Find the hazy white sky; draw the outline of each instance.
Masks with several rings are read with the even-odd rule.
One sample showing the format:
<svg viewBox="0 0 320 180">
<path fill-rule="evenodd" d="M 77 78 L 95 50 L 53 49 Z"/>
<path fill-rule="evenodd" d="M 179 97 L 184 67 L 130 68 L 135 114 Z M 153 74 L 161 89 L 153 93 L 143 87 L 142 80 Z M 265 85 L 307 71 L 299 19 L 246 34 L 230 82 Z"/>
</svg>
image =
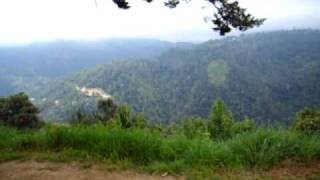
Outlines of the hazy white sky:
<svg viewBox="0 0 320 180">
<path fill-rule="evenodd" d="M 205 16 L 211 15 L 209 8 L 202 9 L 206 4 L 205 0 L 194 0 L 188 4 L 182 3 L 182 5 L 175 9 L 170 9 L 162 5 L 164 0 L 157 0 L 153 3 L 149 4 L 140 0 L 130 0 L 132 7 L 130 10 L 119 10 L 112 2 L 112 0 L 96 0 L 99 6 L 96 6 L 94 0 L 0 0 L 0 44 L 28 43 L 36 41 L 43 41 L 59 39 L 81 39 L 92 40 L 102 38 L 133 37 L 155 38 L 173 41 L 202 41 L 218 37 L 218 33 L 213 32 L 210 28 L 212 23 L 207 23 L 203 20 Z M 267 22 L 260 28 L 253 30 L 255 31 L 279 29 L 306 28 L 320 28 L 320 0 L 239 0 L 240 4 L 248 9 L 248 11 L 257 17 L 268 18 Z"/>
</svg>

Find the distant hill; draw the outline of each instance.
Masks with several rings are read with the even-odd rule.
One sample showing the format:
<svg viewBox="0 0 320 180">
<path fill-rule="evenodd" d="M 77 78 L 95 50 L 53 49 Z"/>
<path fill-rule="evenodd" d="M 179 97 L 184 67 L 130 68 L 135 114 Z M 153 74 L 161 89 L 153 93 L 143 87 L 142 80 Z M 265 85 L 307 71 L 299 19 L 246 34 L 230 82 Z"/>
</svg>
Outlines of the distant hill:
<svg viewBox="0 0 320 180">
<path fill-rule="evenodd" d="M 26 75 L 33 76 L 31 75 L 46 76 L 59 76 L 78 71 L 81 69 L 91 67 L 98 64 L 104 63 L 113 59 L 122 59 L 135 57 L 144 58 L 154 57 L 160 54 L 164 51 L 175 46 L 175 44 L 159 40 L 145 39 L 106 39 L 108 40 L 92 41 L 80 41 L 62 40 L 44 43 L 38 43 L 20 47 L 0 47 L 0 65 L 12 74 Z"/>
<path fill-rule="evenodd" d="M 38 95 L 40 99 L 46 98 L 46 102 L 41 102 L 45 117 L 65 119 L 72 110 L 81 106 L 93 108 L 96 100 L 84 96 L 75 89 L 76 85 L 103 89 L 110 94 L 120 103 L 128 103 L 137 111 L 146 113 L 152 120 L 169 121 L 179 119 L 185 116 L 194 115 L 206 116 L 210 110 L 212 102 L 219 97 L 223 98 L 233 111 L 237 118 L 242 118 L 246 115 L 253 117 L 259 121 L 273 121 L 277 120 L 287 122 L 294 113 L 305 106 L 320 105 L 320 82 L 320 32 L 309 30 L 297 30 L 295 31 L 285 31 L 266 33 L 262 33 L 207 42 L 190 49 L 173 48 L 165 52 L 156 60 L 152 61 L 145 59 L 138 58 L 134 61 L 130 60 L 124 61 L 115 61 L 81 72 L 49 85 L 40 92 L 36 91 L 30 94 Z M 52 103 L 59 100 L 59 105 Z"/>
<path fill-rule="evenodd" d="M 215 99 L 222 98 L 231 109 L 237 119 L 241 119 L 245 116 L 253 117 L 257 122 L 266 123 L 272 121 L 277 121 L 287 123 L 293 116 L 295 112 L 306 106 L 320 105 L 320 31 L 310 30 L 292 30 L 253 34 L 211 41 L 185 49 L 181 48 L 175 48 L 162 52 L 158 58 L 135 58 L 135 60 L 111 61 L 93 68 L 85 70 L 58 80 L 47 83 L 40 80 L 24 88 L 34 98 L 36 103 L 40 106 L 45 118 L 61 120 L 67 120 L 71 112 L 79 108 L 90 110 L 94 109 L 96 100 L 77 91 L 76 86 L 82 87 L 101 88 L 107 93 L 113 96 L 118 103 L 127 103 L 136 111 L 145 113 L 150 119 L 165 122 L 181 119 L 186 116 L 207 116 Z"/>
<path fill-rule="evenodd" d="M 111 60 L 138 58 L 151 58 L 156 57 L 168 49 L 175 47 L 193 46 L 189 43 L 177 44 L 158 40 L 148 39 L 106 39 L 108 40 L 90 41 L 80 41 L 62 40 L 50 42 L 33 44 L 25 46 L 9 47 L 0 47 L 0 85 L 6 82 L 6 86 L 0 86 L 8 89 L 5 91 L 0 89 L 0 96 L 5 95 L 16 90 L 16 83 L 19 83 L 27 78 L 29 82 L 31 78 L 55 78 L 74 73 L 82 69 L 92 67 L 99 64 L 105 63 Z"/>
</svg>

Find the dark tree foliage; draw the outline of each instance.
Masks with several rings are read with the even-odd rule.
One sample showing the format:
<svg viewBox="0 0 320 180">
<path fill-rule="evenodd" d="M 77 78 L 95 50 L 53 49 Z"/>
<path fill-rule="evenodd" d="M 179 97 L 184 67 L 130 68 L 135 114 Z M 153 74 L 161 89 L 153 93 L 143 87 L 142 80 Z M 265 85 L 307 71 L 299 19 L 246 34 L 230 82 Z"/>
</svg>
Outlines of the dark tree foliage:
<svg viewBox="0 0 320 180">
<path fill-rule="evenodd" d="M 19 94 L 14 95 L 7 98 L 1 98 L 0 101 L 0 123 L 2 124 L 11 126 L 19 128 L 33 128 L 39 126 L 39 119 L 37 115 L 39 111 L 29 100 L 28 96 L 27 95 L 23 93 L 19 93 Z"/>
<path fill-rule="evenodd" d="M 259 19 L 252 16 L 251 14 L 247 13 L 245 8 L 241 8 L 238 1 L 234 1 L 230 2 L 229 0 L 206 0 L 211 3 L 213 7 L 213 17 L 212 22 L 214 25 L 213 30 L 219 32 L 222 36 L 227 33 L 231 32 L 232 28 L 237 29 L 241 31 L 245 31 L 256 26 L 260 26 L 266 19 Z M 112 0 L 119 8 L 125 9 L 129 9 L 130 6 L 127 0 Z M 170 8 L 175 8 L 180 4 L 180 0 L 169 0 L 164 3 L 164 5 Z M 144 0 L 150 3 L 154 0 Z M 183 0 L 186 1 L 191 1 L 189 0 Z"/>
<path fill-rule="evenodd" d="M 95 124 L 101 121 L 97 118 L 96 112 L 89 112 L 83 108 L 79 108 L 77 111 L 73 112 L 72 111 L 70 122 L 72 124 L 81 124 L 90 125 Z"/>
<path fill-rule="evenodd" d="M 116 116 L 118 107 L 113 101 L 112 99 L 100 99 L 102 100 L 98 100 L 96 109 L 90 109 L 83 107 L 72 113 L 71 116 L 70 123 L 73 124 L 85 124 L 89 125 L 91 124 L 95 124 L 99 122 L 105 123 L 108 122 Z"/>
<path fill-rule="evenodd" d="M 320 132 L 320 108 L 306 108 L 298 113 L 297 114 L 296 119 L 294 125 L 294 129 L 305 132 L 309 133 Z"/>
<path fill-rule="evenodd" d="M 209 116 L 209 120 L 208 127 L 209 132 L 212 139 L 217 139 L 230 137 L 231 133 L 231 129 L 234 124 L 234 120 L 231 112 L 225 104 L 221 99 L 217 99 L 219 100 L 216 100 L 213 106 L 212 111 Z"/>
<path fill-rule="evenodd" d="M 115 104 L 114 103 L 112 99 L 109 99 L 105 100 L 99 100 L 98 102 L 98 106 L 99 116 L 102 121 L 108 121 L 113 118 L 114 118 L 117 110 L 117 105 Z"/>
<path fill-rule="evenodd" d="M 118 7 L 123 9 L 127 9 L 130 8 L 129 3 L 125 0 L 113 0 L 114 3 L 117 4 Z"/>
<path fill-rule="evenodd" d="M 115 116 L 115 120 L 119 122 L 120 126 L 123 128 L 130 128 L 134 127 L 139 128 L 144 128 L 149 127 L 149 126 L 145 117 L 140 113 L 134 113 L 129 106 L 125 104 L 126 105 L 122 105 L 117 108 Z"/>
</svg>

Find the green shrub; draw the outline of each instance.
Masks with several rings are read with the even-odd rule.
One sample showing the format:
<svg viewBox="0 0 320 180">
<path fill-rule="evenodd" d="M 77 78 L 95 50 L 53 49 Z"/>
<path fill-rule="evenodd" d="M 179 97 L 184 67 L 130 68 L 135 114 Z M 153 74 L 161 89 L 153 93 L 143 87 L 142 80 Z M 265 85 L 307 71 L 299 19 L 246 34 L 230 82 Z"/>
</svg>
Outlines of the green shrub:
<svg viewBox="0 0 320 180">
<path fill-rule="evenodd" d="M 115 118 L 117 111 L 118 106 L 114 103 L 112 99 L 103 99 L 98 101 L 97 105 L 97 109 L 93 111 L 89 111 L 85 109 L 81 108 L 76 111 L 77 112 L 72 113 L 70 123 L 73 124 L 83 124 L 90 125 L 100 123 L 105 123 Z"/>
<path fill-rule="evenodd" d="M 26 94 L 22 93 L 18 93 L 18 94 L 11 96 L 7 98 L 0 98 L 0 123 L 11 126 L 19 128 L 34 128 L 39 126 L 40 122 L 38 116 L 39 110 L 30 102 L 28 97 Z"/>
<path fill-rule="evenodd" d="M 253 119 L 251 119 L 247 117 L 243 120 L 244 121 L 234 123 L 231 129 L 232 135 L 240 134 L 246 132 L 251 132 L 255 130 L 256 130 L 257 127 Z"/>
<path fill-rule="evenodd" d="M 287 158 L 292 158 L 296 156 L 297 148 L 296 150 L 298 139 L 300 138 L 293 133 L 283 130 L 263 129 L 259 129 L 258 131 L 252 132 L 243 133 L 238 135 L 226 142 L 231 149 L 231 153 L 239 162 L 242 166 L 249 167 L 256 167 L 267 168 L 271 167 L 275 164 Z"/>
<path fill-rule="evenodd" d="M 14 140 L 19 136 L 17 135 L 19 135 L 17 130 L 16 129 L 8 128 L 10 127 L 0 126 L 0 150 L 3 149 L 7 149 L 12 147 L 13 145 Z"/>
<path fill-rule="evenodd" d="M 320 108 L 305 108 L 305 109 L 297 113 L 296 118 L 294 122 L 293 128 L 296 130 L 304 132 L 311 133 L 320 132 Z"/>
<path fill-rule="evenodd" d="M 92 125 L 101 123 L 109 125 L 113 124 L 113 126 L 119 126 L 123 128 L 132 128 L 130 127 L 144 128 L 148 127 L 148 124 L 146 119 L 142 114 L 138 113 L 133 113 L 128 105 L 124 105 L 120 106 L 115 105 L 111 99 L 107 99 L 109 100 L 102 100 L 98 101 L 98 111 L 91 112 L 91 113 L 84 110 L 80 109 L 75 113 L 72 115 L 71 119 L 70 124 L 81 125 Z"/>
<path fill-rule="evenodd" d="M 114 103 L 112 99 L 108 99 L 106 100 L 99 100 L 98 103 L 97 108 L 98 106 L 98 117 L 101 121 L 105 122 L 110 120 L 115 117 L 117 110 L 117 105 L 115 104 Z"/>
<path fill-rule="evenodd" d="M 183 133 L 183 129 L 182 131 L 180 124 L 177 123 L 173 121 L 174 122 L 169 122 L 171 123 L 167 125 L 164 132 L 168 135 L 179 134 L 179 133 Z"/>
<path fill-rule="evenodd" d="M 203 119 L 198 117 L 199 118 L 188 118 L 186 119 L 182 122 L 183 132 L 188 138 L 205 137 L 209 137 L 209 133 L 207 127 L 206 120 Z"/>
<path fill-rule="evenodd" d="M 116 119 L 120 122 L 121 126 L 121 127 L 126 128 L 130 128 L 132 125 L 132 119 L 131 114 L 132 114 L 130 109 L 128 105 L 122 105 L 124 106 L 120 106 L 117 111 Z"/>
<path fill-rule="evenodd" d="M 213 109 L 209 116 L 209 119 L 208 128 L 211 138 L 216 139 L 220 139 L 227 138 L 231 136 L 231 127 L 233 126 L 234 122 L 231 111 L 229 111 L 229 110 L 222 100 L 218 99 L 214 104 Z"/>
<path fill-rule="evenodd" d="M 135 115 L 132 120 L 132 126 L 138 128 L 144 128 L 148 127 L 147 119 L 141 114 L 139 113 Z"/>
<path fill-rule="evenodd" d="M 119 123 L 122 128 L 144 128 L 149 127 L 149 125 L 146 119 L 143 115 L 139 113 L 135 113 L 131 111 L 130 107 L 127 105 L 122 105 L 117 108 L 117 111 L 114 119 L 112 119 L 119 122 Z"/>
<path fill-rule="evenodd" d="M 301 135 L 297 141 L 297 148 L 296 156 L 300 159 L 307 162 L 309 161 L 318 160 L 320 159 L 320 143 L 319 138 L 320 140 L 320 135 L 314 135 L 312 136 L 306 135 L 302 136 Z"/>
<path fill-rule="evenodd" d="M 82 109 L 78 109 L 76 112 L 71 115 L 71 120 L 68 122 L 71 124 L 81 124 L 90 125 L 95 124 L 99 122 L 100 122 L 99 118 L 93 114 L 91 114 Z"/>
</svg>

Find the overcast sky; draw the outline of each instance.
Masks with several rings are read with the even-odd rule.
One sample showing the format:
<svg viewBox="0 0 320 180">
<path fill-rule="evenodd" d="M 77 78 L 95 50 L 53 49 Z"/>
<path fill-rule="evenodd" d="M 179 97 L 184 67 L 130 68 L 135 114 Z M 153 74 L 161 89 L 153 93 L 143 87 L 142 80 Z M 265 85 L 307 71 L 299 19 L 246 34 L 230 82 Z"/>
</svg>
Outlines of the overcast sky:
<svg viewBox="0 0 320 180">
<path fill-rule="evenodd" d="M 170 9 L 162 5 L 164 0 L 156 0 L 151 5 L 141 0 L 130 0 L 132 7 L 130 10 L 119 10 L 112 2 L 112 0 L 96 0 L 98 5 L 97 7 L 94 0 L 0 0 L 0 44 L 7 44 L 26 43 L 59 39 L 76 39 L 93 40 L 101 38 L 130 38 L 135 37 L 150 38 L 154 38 L 173 41 L 202 41 L 218 37 L 218 33 L 214 32 L 210 29 L 211 24 L 204 21 L 204 17 L 211 15 L 211 8 L 202 8 L 208 4 L 204 0 L 194 0 L 189 4 L 182 3 L 177 9 Z M 248 8 L 248 11 L 257 17 L 266 18 L 268 19 L 263 26 L 252 31 L 260 31 L 281 29 L 304 28 L 320 28 L 320 0 L 239 0 L 240 4 L 244 7 Z"/>
</svg>

